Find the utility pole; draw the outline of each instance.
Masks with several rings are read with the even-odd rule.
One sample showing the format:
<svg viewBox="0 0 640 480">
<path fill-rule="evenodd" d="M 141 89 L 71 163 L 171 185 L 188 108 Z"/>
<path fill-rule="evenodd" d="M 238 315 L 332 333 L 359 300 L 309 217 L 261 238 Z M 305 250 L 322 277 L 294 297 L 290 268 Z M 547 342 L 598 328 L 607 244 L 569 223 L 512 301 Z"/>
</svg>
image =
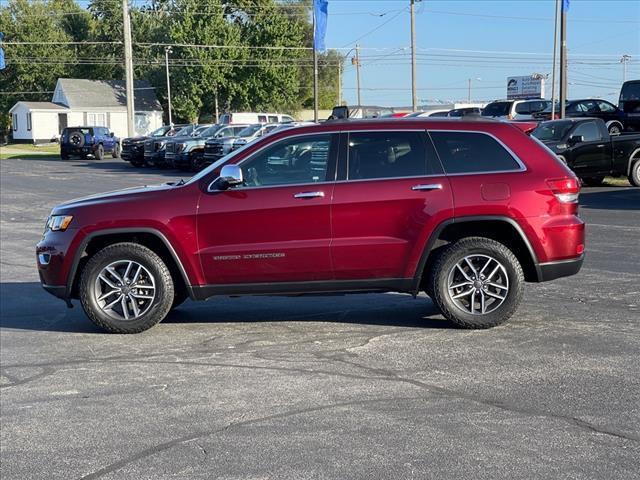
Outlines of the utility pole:
<svg viewBox="0 0 640 480">
<path fill-rule="evenodd" d="M 567 44 L 566 40 L 568 0 L 561 0 L 560 38 L 560 86 L 559 90 L 560 96 L 559 100 L 560 102 L 560 118 L 565 118 L 565 105 L 567 97 L 567 89 L 568 85 L 567 78 Z"/>
<path fill-rule="evenodd" d="M 127 110 L 127 126 L 128 136 L 131 137 L 135 136 L 134 92 L 133 68 L 132 55 L 132 40 L 130 19 L 129 8 L 127 0 L 122 0 L 123 16 L 124 49 L 125 59 L 126 96 Z"/>
<path fill-rule="evenodd" d="M 338 93 L 337 104 L 339 107 L 342 103 L 342 69 L 343 57 L 339 57 L 341 58 L 340 63 L 338 63 Z"/>
<path fill-rule="evenodd" d="M 313 80 L 314 102 L 314 122 L 318 122 L 319 118 L 319 114 L 318 95 L 318 58 L 316 48 L 315 36 L 316 28 L 316 21 L 315 8 L 313 8 L 313 30 L 314 34 L 313 47 L 313 55 L 314 73 Z"/>
<path fill-rule="evenodd" d="M 167 91 L 168 107 L 168 117 L 169 125 L 173 125 L 172 118 L 171 92 L 170 85 L 169 61 L 169 55 L 172 51 L 171 47 L 165 47 L 165 54 L 166 76 Z"/>
<path fill-rule="evenodd" d="M 416 44 L 415 21 L 415 10 L 414 6 L 416 0 L 410 0 L 410 12 L 411 46 L 411 57 L 412 79 L 412 111 L 416 112 L 417 107 L 416 64 Z"/>
<path fill-rule="evenodd" d="M 555 119 L 556 97 L 556 76 L 557 54 L 557 41 L 558 19 L 558 9 L 560 5 L 560 0 L 556 0 L 555 5 L 554 29 L 553 48 L 553 54 L 552 77 L 552 104 L 551 119 Z"/>
<path fill-rule="evenodd" d="M 471 78 L 469 78 L 468 81 L 468 103 L 471 103 Z"/>
<path fill-rule="evenodd" d="M 360 45 L 356 44 L 355 51 L 355 57 L 352 57 L 352 64 L 356 66 L 356 75 L 357 99 L 358 107 L 362 106 L 361 105 L 361 101 L 360 78 L 360 69 L 359 50 L 359 46 Z"/>
<path fill-rule="evenodd" d="M 623 67 L 623 83 L 626 82 L 627 74 L 627 63 L 632 59 L 631 55 L 625 54 L 620 58 L 620 63 L 622 63 Z"/>
</svg>

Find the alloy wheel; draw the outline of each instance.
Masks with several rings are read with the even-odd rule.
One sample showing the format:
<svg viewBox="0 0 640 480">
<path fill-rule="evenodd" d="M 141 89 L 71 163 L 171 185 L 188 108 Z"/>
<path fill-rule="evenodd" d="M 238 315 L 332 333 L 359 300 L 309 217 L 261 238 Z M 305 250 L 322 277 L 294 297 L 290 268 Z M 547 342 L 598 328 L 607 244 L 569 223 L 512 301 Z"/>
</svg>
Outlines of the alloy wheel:
<svg viewBox="0 0 640 480">
<path fill-rule="evenodd" d="M 113 319 L 128 321 L 137 319 L 147 313 L 153 304 L 156 296 L 156 284 L 153 276 L 148 269 L 138 262 L 130 260 L 119 260 L 109 264 L 101 270 L 94 283 L 94 295 L 100 309 Z"/>
<path fill-rule="evenodd" d="M 459 310 L 475 315 L 483 315 L 493 312 L 503 304 L 509 294 L 509 282 L 506 269 L 503 264 L 493 257 L 482 254 L 475 254 L 466 256 L 455 264 L 448 274 L 447 290 L 450 298 Z"/>
</svg>

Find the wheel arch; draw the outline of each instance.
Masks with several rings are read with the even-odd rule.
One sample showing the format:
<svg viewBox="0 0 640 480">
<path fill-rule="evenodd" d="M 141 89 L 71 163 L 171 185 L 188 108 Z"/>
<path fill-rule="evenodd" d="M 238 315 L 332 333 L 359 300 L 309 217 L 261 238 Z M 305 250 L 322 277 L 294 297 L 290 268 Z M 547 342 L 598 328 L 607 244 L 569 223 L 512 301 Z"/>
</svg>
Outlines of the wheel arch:
<svg viewBox="0 0 640 480">
<path fill-rule="evenodd" d="M 76 298 L 81 272 L 88 259 L 98 251 L 106 246 L 117 243 L 128 242 L 138 243 L 149 248 L 161 257 L 166 263 L 172 275 L 176 288 L 185 290 L 190 298 L 194 298 L 190 280 L 182 262 L 171 244 L 164 234 L 154 228 L 122 228 L 116 229 L 103 230 L 91 233 L 84 238 L 75 253 L 67 281 L 67 298 Z"/>
<path fill-rule="evenodd" d="M 611 125 L 616 124 L 620 127 L 621 133 L 624 129 L 624 127 L 622 123 L 618 120 L 610 120 L 606 122 L 605 125 L 608 131 Z"/>
<path fill-rule="evenodd" d="M 635 163 L 636 161 L 640 161 L 640 147 L 637 147 L 630 155 L 628 161 L 627 171 L 627 175 L 630 175 L 632 167 Z"/>
<path fill-rule="evenodd" d="M 501 242 L 513 251 L 520 262 L 524 272 L 526 282 L 540 282 L 542 277 L 537 256 L 528 238 L 520 225 L 514 220 L 508 217 L 500 216 L 470 216 L 446 220 L 438 225 L 431 235 L 425 247 L 415 272 L 413 288 L 413 293 L 417 294 L 423 287 L 423 280 L 438 250 L 455 241 L 468 236 L 481 236 Z"/>
</svg>

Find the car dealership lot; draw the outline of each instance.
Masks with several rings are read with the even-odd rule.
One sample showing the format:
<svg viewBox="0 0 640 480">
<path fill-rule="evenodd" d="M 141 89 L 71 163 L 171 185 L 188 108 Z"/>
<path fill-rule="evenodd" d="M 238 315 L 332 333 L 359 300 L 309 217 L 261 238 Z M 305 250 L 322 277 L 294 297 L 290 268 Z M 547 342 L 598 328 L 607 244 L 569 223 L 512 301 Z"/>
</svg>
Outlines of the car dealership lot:
<svg viewBox="0 0 640 480">
<path fill-rule="evenodd" d="M 525 301 L 510 323 L 488 331 L 457 330 L 444 321 L 427 297 L 381 294 L 343 296 L 214 298 L 202 303 L 188 302 L 151 331 L 131 336 L 102 334 L 86 319 L 77 301 L 72 311 L 40 289 L 33 252 L 50 209 L 57 202 L 92 193 L 177 179 L 179 172 L 132 168 L 120 160 L 94 161 L 1 160 L 1 317 L 1 478 L 497 478 L 640 478 L 640 325 L 640 189 L 612 187 L 583 190 L 581 212 L 588 224 L 587 258 L 581 274 L 546 284 L 528 285 Z"/>
</svg>

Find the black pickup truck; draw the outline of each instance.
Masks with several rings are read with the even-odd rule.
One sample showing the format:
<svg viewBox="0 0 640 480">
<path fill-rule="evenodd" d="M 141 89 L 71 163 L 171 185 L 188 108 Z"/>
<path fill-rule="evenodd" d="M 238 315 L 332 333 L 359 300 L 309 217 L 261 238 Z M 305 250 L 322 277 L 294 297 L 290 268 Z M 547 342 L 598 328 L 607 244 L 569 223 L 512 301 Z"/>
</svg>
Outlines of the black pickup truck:
<svg viewBox="0 0 640 480">
<path fill-rule="evenodd" d="M 546 145 L 563 161 L 567 164 L 586 185 L 595 186 L 600 185 L 606 175 L 615 176 L 626 176 L 632 185 L 640 187 L 640 134 L 631 133 L 611 136 L 603 120 L 598 118 L 572 118 L 542 122 L 530 134 Z"/>
</svg>

